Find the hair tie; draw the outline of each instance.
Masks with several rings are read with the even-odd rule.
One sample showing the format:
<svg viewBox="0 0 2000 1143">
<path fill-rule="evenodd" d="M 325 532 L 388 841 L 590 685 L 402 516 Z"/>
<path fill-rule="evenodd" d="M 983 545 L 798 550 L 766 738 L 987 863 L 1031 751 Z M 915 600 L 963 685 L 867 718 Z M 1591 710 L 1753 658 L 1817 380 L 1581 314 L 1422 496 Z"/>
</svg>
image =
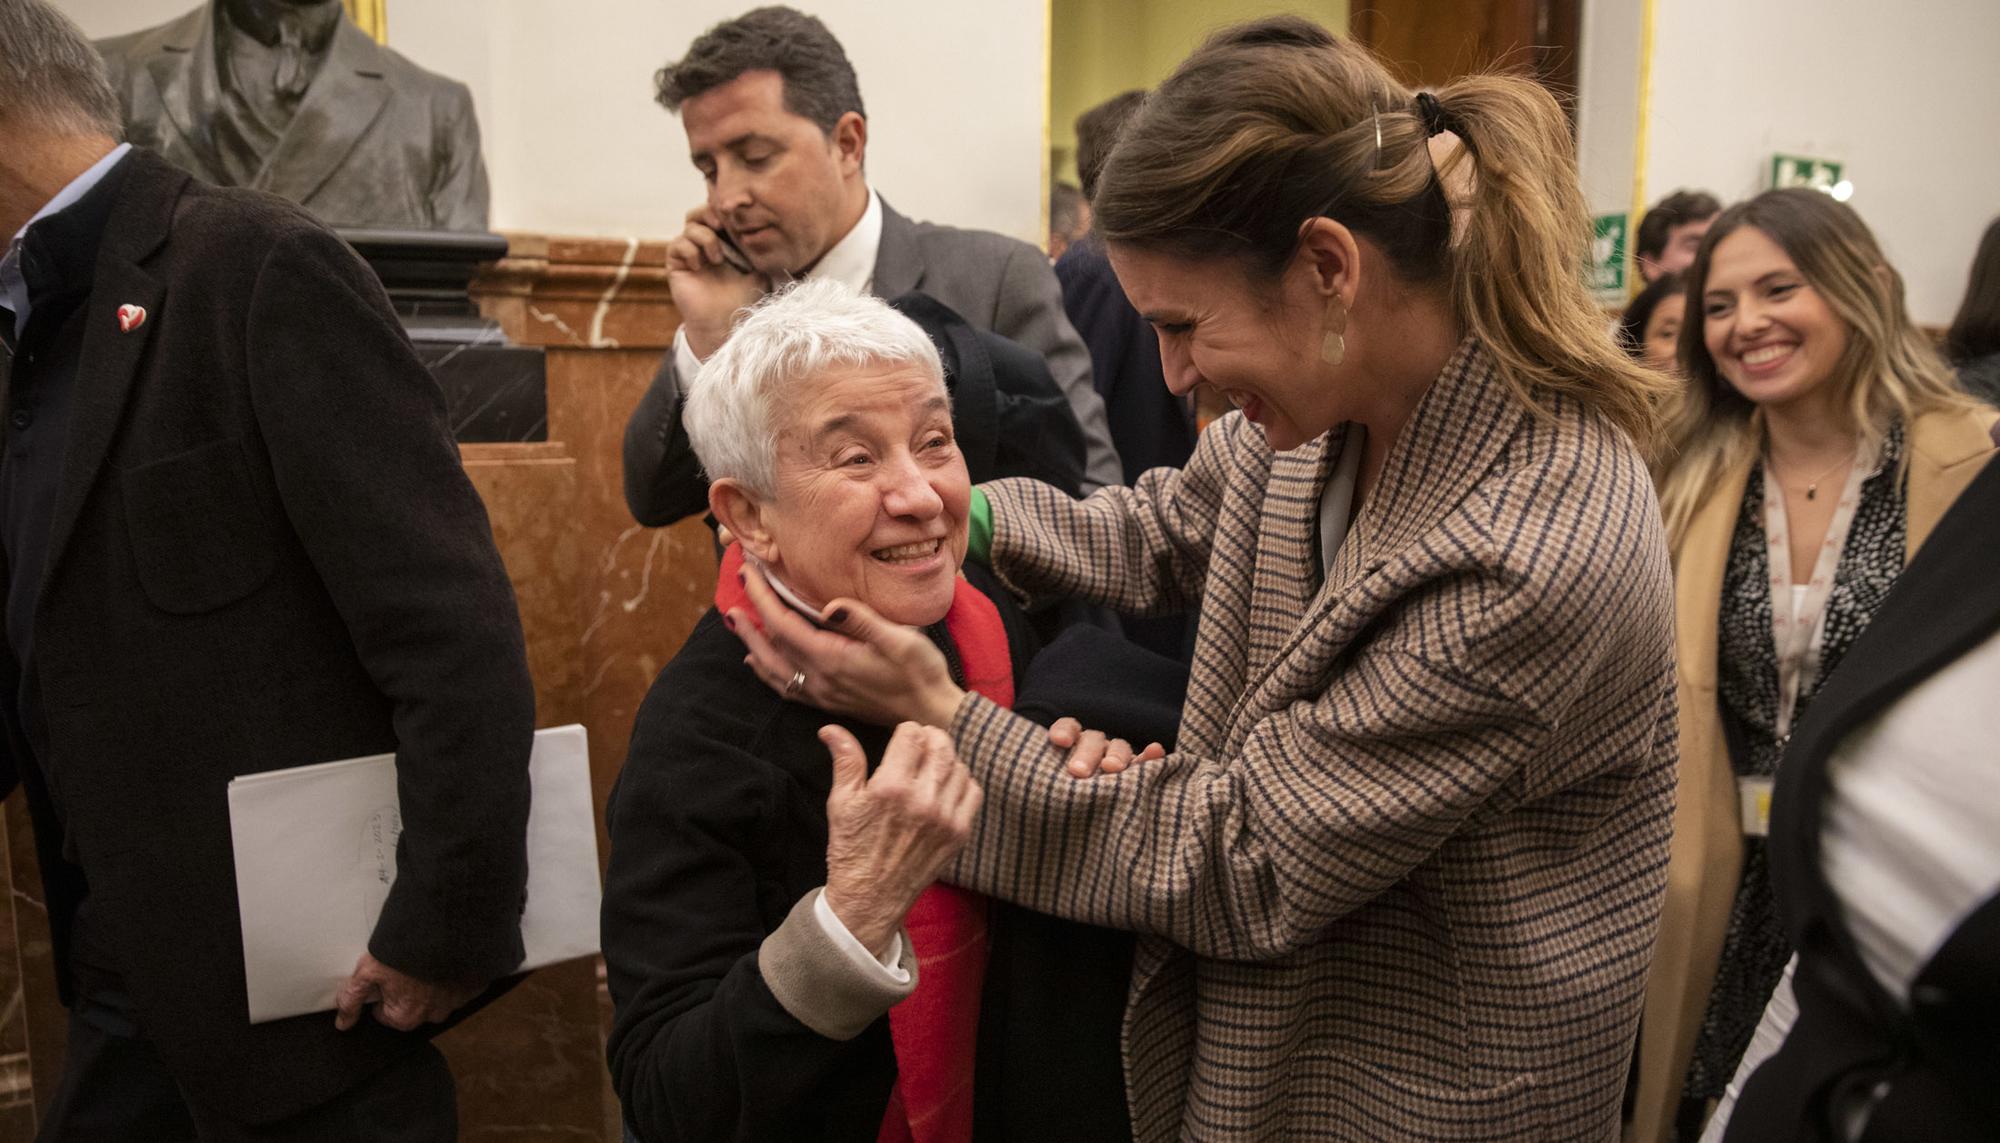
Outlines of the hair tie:
<svg viewBox="0 0 2000 1143">
<path fill-rule="evenodd" d="M 1455 124 L 1452 118 L 1433 94 L 1427 91 L 1418 93 L 1415 98 L 1415 110 L 1423 125 L 1428 137 L 1448 132 L 1455 132 Z"/>
</svg>

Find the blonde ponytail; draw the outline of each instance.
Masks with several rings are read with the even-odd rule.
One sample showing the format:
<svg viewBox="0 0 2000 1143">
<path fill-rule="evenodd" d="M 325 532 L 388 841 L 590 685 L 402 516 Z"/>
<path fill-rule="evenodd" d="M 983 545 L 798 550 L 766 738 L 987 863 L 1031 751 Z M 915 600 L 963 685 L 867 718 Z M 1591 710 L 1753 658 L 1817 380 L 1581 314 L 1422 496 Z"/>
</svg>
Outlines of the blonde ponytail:
<svg viewBox="0 0 2000 1143">
<path fill-rule="evenodd" d="M 1518 76 L 1488 75 L 1457 80 L 1435 93 L 1438 103 L 1463 145 L 1449 150 L 1438 171 L 1450 195 L 1464 194 L 1453 250 L 1452 292 L 1458 312 L 1526 403 L 1538 407 L 1540 393 L 1568 394 L 1600 410 L 1644 447 L 1652 441 L 1670 381 L 1634 362 L 1610 337 L 1608 320 L 1585 284 L 1592 228 L 1578 180 L 1567 120 L 1557 102 L 1540 85 Z"/>
</svg>

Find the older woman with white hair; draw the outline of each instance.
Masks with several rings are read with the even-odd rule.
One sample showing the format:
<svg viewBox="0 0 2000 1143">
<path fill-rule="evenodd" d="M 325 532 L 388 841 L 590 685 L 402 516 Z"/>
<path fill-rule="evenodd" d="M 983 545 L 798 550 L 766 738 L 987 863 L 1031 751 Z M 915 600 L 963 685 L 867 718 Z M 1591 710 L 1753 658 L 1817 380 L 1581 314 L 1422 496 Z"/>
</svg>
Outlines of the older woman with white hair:
<svg viewBox="0 0 2000 1143">
<path fill-rule="evenodd" d="M 1015 607 L 983 571 L 962 568 L 971 491 L 936 350 L 919 327 L 883 302 L 819 280 L 771 297 L 752 310 L 700 372 L 686 403 L 686 429 L 711 479 L 710 508 L 736 539 L 726 552 L 716 602 L 654 684 L 637 717 L 628 759 L 607 811 L 612 848 L 603 915 L 603 942 L 616 1016 L 608 1053 L 630 1130 L 641 1139 L 969 1139 L 990 907 L 982 897 L 931 882 L 967 839 L 981 796 L 943 732 L 907 724 L 890 730 L 826 713 L 759 682 L 731 625 L 752 620 L 739 573 L 749 563 L 808 615 L 835 598 L 852 598 L 927 633 L 966 687 L 1008 705 L 1034 638 Z"/>
</svg>

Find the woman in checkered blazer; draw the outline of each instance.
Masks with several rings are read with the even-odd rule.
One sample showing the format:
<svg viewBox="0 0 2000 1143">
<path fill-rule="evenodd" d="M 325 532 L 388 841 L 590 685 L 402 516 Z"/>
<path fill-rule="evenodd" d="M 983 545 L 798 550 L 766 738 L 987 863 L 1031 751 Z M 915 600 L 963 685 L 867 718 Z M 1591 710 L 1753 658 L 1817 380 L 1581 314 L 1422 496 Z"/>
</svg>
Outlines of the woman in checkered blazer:
<svg viewBox="0 0 2000 1143">
<path fill-rule="evenodd" d="M 986 793 L 985 809 L 949 880 L 1035 908 L 1140 934 L 1124 1029 L 1127 1096 L 1138 1139 L 1612 1139 L 1658 918 L 1673 801 L 1675 733 L 1671 580 L 1659 511 L 1641 452 L 1659 384 L 1615 347 L 1580 277 L 1589 233 L 1564 114 L 1542 89 L 1520 78 L 1476 76 L 1421 95 L 1401 86 L 1368 51 L 1294 17 L 1219 32 L 1150 97 L 1112 153 L 1093 205 L 1122 285 L 1159 334 L 1169 388 L 1219 387 L 1241 411 L 1211 426 L 1185 470 L 1160 469 L 1079 502 L 1030 481 L 998 481 L 979 490 L 992 568 L 1022 598 L 1084 597 L 1135 615 L 1200 611 L 1191 682 L 1174 753 L 1080 781 L 1042 729 L 956 687 L 928 643 L 845 600 L 828 606 L 825 631 L 773 607 L 752 653 L 759 675 L 781 687 L 799 671 L 818 706 L 945 727 Z"/>
</svg>

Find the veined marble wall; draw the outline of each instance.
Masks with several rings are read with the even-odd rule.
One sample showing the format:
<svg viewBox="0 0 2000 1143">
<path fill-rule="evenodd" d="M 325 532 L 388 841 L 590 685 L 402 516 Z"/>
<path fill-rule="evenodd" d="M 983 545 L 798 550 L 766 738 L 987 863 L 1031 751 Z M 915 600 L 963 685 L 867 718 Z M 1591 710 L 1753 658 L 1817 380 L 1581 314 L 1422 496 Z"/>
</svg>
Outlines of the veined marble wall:
<svg viewBox="0 0 2000 1143">
<path fill-rule="evenodd" d="M 579 590 L 584 615 L 581 641 L 583 720 L 590 732 L 593 781 L 599 811 L 600 857 L 609 851 L 601 831 L 603 802 L 622 765 L 636 711 L 654 677 L 680 646 L 713 597 L 716 565 L 712 535 L 698 519 L 662 529 L 644 528 L 633 519 L 623 499 L 622 439 L 626 423 L 670 344 L 678 322 L 666 284 L 665 243 L 622 239 L 568 239 L 510 234 L 510 256 L 476 279 L 472 290 L 486 316 L 498 320 L 512 342 L 544 347 L 547 360 L 549 436 L 570 446 L 577 464 L 576 523 L 584 565 Z"/>
</svg>

